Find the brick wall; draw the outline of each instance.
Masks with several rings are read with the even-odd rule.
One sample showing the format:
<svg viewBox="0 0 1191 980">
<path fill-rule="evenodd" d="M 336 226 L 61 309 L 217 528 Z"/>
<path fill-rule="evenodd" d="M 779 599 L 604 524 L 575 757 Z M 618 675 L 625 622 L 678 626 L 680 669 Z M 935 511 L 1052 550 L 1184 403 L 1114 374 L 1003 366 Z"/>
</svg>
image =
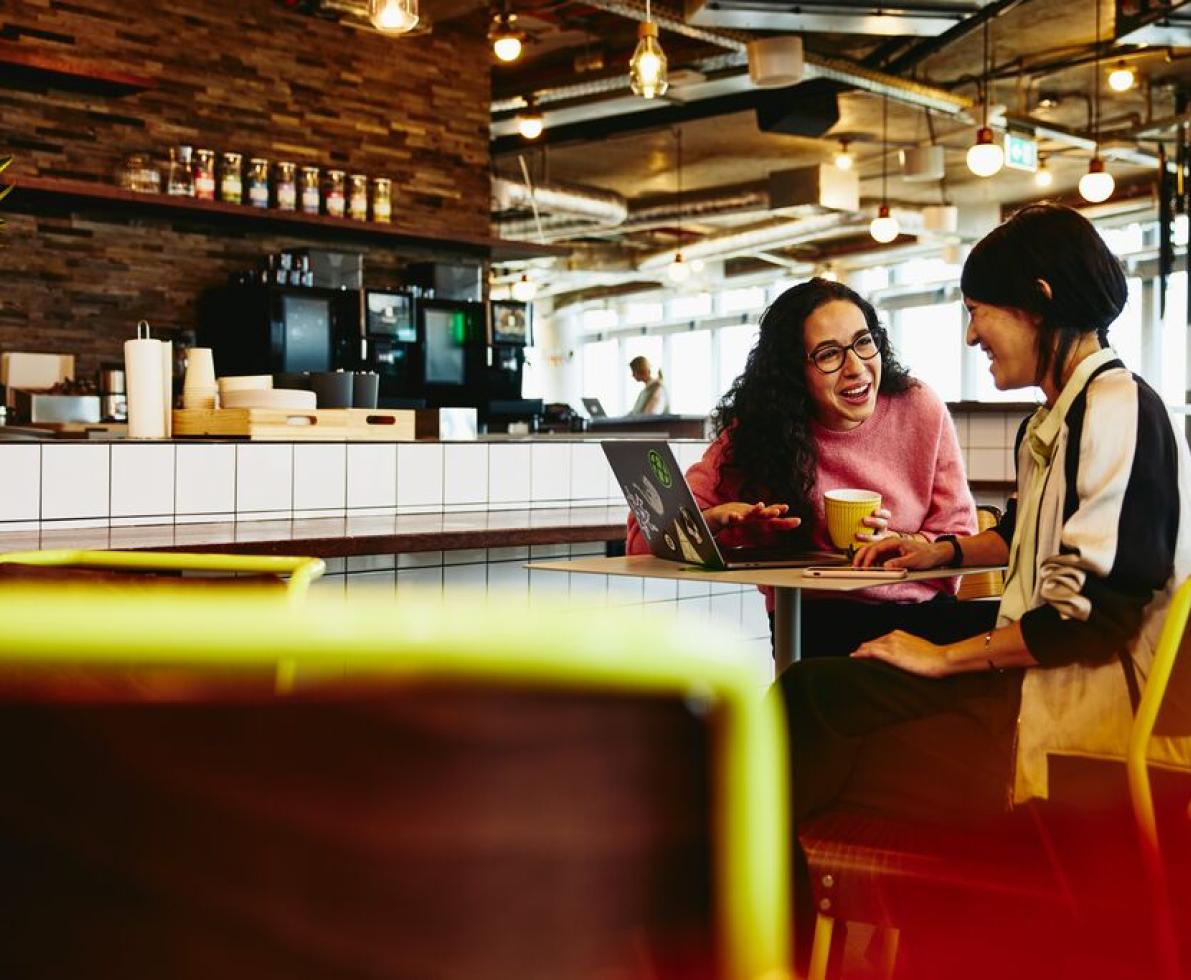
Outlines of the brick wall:
<svg viewBox="0 0 1191 980">
<path fill-rule="evenodd" d="M 162 161 L 170 144 L 183 143 L 394 178 L 394 221 L 417 232 L 451 235 L 487 235 L 489 60 L 482 26 L 442 24 L 426 35 L 396 39 L 286 12 L 271 0 L 139 0 L 74 0 L 69 4 L 48 4 L 40 0 L 6 0 L 0 10 L 0 37 L 155 79 L 154 89 L 123 96 L 98 95 L 0 78 L 0 152 L 17 156 L 11 173 L 110 181 L 125 153 L 150 150 Z M 236 230 L 185 220 L 126 215 L 117 209 L 89 208 L 69 213 L 26 215 L 13 201 L 0 237 L 0 350 L 50 350 L 76 353 L 81 374 L 120 356 L 120 345 L 141 317 L 167 329 L 192 329 L 198 292 L 279 247 L 321 244 L 318 238 Z M 407 249 L 349 246 L 365 252 L 370 282 L 389 285 L 407 259 L 431 257 Z"/>
</svg>

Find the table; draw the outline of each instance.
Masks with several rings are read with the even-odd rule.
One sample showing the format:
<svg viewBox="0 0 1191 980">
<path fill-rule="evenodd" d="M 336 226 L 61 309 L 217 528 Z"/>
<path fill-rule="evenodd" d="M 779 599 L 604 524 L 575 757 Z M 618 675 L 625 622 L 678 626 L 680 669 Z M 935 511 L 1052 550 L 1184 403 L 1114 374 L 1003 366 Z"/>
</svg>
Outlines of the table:
<svg viewBox="0 0 1191 980">
<path fill-rule="evenodd" d="M 812 578 L 796 568 L 762 568 L 732 571 L 718 571 L 657 558 L 651 555 L 634 555 L 617 558 L 590 558 L 529 562 L 526 567 L 533 569 L 680 580 L 772 586 L 775 590 L 774 642 L 776 666 L 778 674 L 801 656 L 801 592 L 805 589 L 822 592 L 851 592 L 861 589 L 901 582 L 945 577 L 950 570 L 938 569 L 909 573 L 906 578 L 894 580 L 860 576 L 853 578 Z M 963 575 L 996 570 L 998 565 L 963 568 Z"/>
</svg>

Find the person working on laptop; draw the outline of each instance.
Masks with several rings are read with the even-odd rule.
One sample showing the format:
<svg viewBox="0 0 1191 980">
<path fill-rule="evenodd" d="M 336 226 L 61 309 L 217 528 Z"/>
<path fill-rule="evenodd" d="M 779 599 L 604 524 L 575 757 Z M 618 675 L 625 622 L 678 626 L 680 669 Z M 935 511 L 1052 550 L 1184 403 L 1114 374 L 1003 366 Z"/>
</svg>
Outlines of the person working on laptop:
<svg viewBox="0 0 1191 980">
<path fill-rule="evenodd" d="M 633 379 L 644 386 L 627 415 L 657 415 L 669 413 L 668 395 L 662 381 L 662 373 L 659 369 L 655 375 L 648 359 L 641 354 L 630 360 L 629 365 Z"/>
<path fill-rule="evenodd" d="M 742 373 L 721 400 L 713 417 L 718 436 L 686 478 L 712 532 L 728 543 L 762 544 L 779 535 L 796 534 L 806 548 L 831 550 L 824 512 L 823 492 L 841 487 L 880 491 L 885 509 L 864 521 L 870 530 L 857 540 L 857 546 L 891 534 L 932 541 L 944 534 L 970 535 L 976 530 L 975 512 L 954 427 L 941 399 L 899 365 L 872 306 L 846 285 L 815 278 L 784 291 L 762 315 L 759 336 Z M 898 583 L 850 593 L 848 598 L 812 599 L 802 605 L 803 656 L 847 655 L 862 642 L 898 628 L 915 629 L 943 639 L 988 627 L 993 614 L 984 603 L 955 603 L 956 578 Z M 630 517 L 627 552 L 644 553 L 649 547 Z M 773 590 L 763 589 L 772 623 Z"/>
</svg>

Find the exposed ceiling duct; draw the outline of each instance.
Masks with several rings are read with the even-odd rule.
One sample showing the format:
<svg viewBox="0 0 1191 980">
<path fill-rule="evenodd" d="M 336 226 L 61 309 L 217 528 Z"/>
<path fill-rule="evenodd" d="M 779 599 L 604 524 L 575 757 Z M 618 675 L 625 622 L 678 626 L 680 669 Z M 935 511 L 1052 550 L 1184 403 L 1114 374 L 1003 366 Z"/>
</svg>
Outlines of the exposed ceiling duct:
<svg viewBox="0 0 1191 980">
<path fill-rule="evenodd" d="M 622 196 L 613 192 L 591 188 L 551 184 L 536 184 L 531 187 L 520 181 L 499 177 L 492 177 L 492 194 L 493 210 L 502 211 L 536 207 L 538 211 L 587 220 L 605 226 L 618 226 L 624 221 L 628 213 L 628 204 Z"/>
<path fill-rule="evenodd" d="M 832 213 L 800 219 L 772 222 L 711 236 L 681 245 L 684 260 L 720 258 L 743 253 L 751 253 L 777 247 L 784 247 L 801 242 L 822 237 L 826 233 L 857 221 L 853 213 Z M 637 268 L 642 271 L 658 270 L 667 266 L 673 261 L 675 249 L 671 248 L 644 256 L 637 263 Z"/>
<path fill-rule="evenodd" d="M 763 0 L 685 0 L 685 14 L 688 22 L 702 27 L 747 29 L 757 31 L 852 33 L 876 36 L 935 36 L 978 10 L 980 5 L 969 0 L 936 0 L 930 3 L 901 2 L 893 6 L 877 3 L 846 5 L 835 2 L 774 3 Z"/>
</svg>

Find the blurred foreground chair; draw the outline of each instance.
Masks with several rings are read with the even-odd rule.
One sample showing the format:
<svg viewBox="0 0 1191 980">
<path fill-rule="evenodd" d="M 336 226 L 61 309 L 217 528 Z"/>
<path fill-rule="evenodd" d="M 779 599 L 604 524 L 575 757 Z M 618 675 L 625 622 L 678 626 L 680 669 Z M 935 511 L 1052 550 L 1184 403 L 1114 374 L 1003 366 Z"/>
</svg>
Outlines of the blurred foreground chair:
<svg viewBox="0 0 1191 980">
<path fill-rule="evenodd" d="M 13 588 L 0 591 L 0 767 L 8 790 L 0 807 L 0 975 L 27 977 L 545 978 L 714 977 L 778 980 L 789 975 L 789 842 L 784 719 L 780 702 L 730 648 L 705 631 L 543 607 L 533 613 L 429 593 L 402 600 L 316 596 L 273 617 L 276 605 L 239 590 L 156 593 Z M 292 690 L 279 697 L 272 686 L 279 658 L 291 666 Z"/>
<path fill-rule="evenodd" d="M 261 584 L 272 582 L 282 584 L 293 598 L 305 595 L 311 583 L 325 573 L 325 564 L 322 559 L 309 557 L 121 550 L 117 551 L 60 549 L 52 550 L 0 553 L 0 585 L 12 580 L 87 581 L 128 585 L 133 583 L 175 585 L 182 581 L 191 584 L 245 584 L 245 579 Z M 234 579 L 207 577 L 213 575 L 238 576 Z"/>
<path fill-rule="evenodd" d="M 923 825 L 861 812 L 832 812 L 809 822 L 798 834 L 807 857 L 817 916 L 810 980 L 841 972 L 841 948 L 833 940 L 836 921 L 876 925 L 888 972 L 911 977 L 976 976 L 1055 977 L 1157 977 L 1173 980 L 1191 973 L 1191 770 L 1148 762 L 1155 737 L 1191 737 L 1191 655 L 1179 656 L 1191 641 L 1187 626 L 1191 605 L 1190 579 L 1179 588 L 1167 614 L 1134 721 L 1126 760 L 1051 755 L 1050 799 L 1021 807 L 1000 823 L 985 826 Z M 900 934 L 905 933 L 912 962 L 897 964 Z"/>
<path fill-rule="evenodd" d="M 961 576 L 957 598 L 961 600 L 972 600 L 999 599 L 1004 589 L 1004 573 L 1000 569 L 986 572 L 970 573 Z M 991 505 L 979 505 L 977 509 L 977 533 L 993 528 L 999 523 L 1002 513 L 1000 509 Z"/>
</svg>

